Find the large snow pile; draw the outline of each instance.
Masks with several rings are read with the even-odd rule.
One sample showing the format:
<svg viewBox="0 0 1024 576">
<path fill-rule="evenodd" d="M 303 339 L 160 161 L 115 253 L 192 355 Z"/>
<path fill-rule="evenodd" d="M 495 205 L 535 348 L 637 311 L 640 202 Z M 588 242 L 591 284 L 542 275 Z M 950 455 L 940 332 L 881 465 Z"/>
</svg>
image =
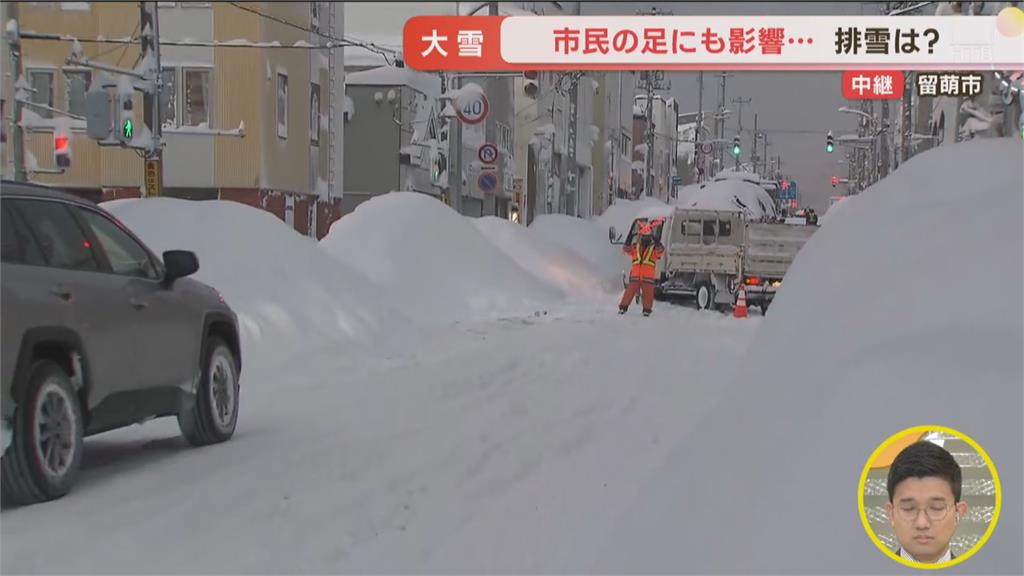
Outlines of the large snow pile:
<svg viewBox="0 0 1024 576">
<path fill-rule="evenodd" d="M 906 573 L 906 569 L 883 555 L 866 536 L 856 509 L 859 474 L 869 455 L 883 440 L 900 430 L 922 424 L 949 426 L 980 441 L 1001 475 L 1004 506 L 995 533 L 979 553 L 954 570 L 958 573 L 1024 574 L 1021 555 L 1024 434 L 1021 420 L 1024 334 L 1022 322 L 1022 211 L 1024 147 L 1019 140 L 991 139 L 940 147 L 916 157 L 842 209 L 801 250 L 737 377 L 715 409 L 706 414 L 663 469 L 641 491 L 642 495 L 611 536 L 597 565 L 602 571 L 676 573 Z M 693 474 L 695 465 L 707 472 Z"/>
<path fill-rule="evenodd" d="M 491 216 L 472 220 L 473 225 L 490 241 L 516 263 L 542 281 L 558 288 L 569 298 L 606 296 L 609 291 L 622 288 L 617 269 L 610 272 L 602 270 L 569 248 L 548 240 L 528 229 L 504 219 Z M 610 246 L 605 236 L 605 246 Z"/>
<path fill-rule="evenodd" d="M 335 222 L 321 244 L 334 257 L 360 271 L 380 286 L 384 295 L 399 308 L 422 320 L 465 320 L 531 313 L 539 307 L 564 297 L 560 290 L 539 280 L 487 240 L 470 221 L 431 197 L 412 192 L 392 192 L 364 202 L 352 213 Z"/>
<path fill-rule="evenodd" d="M 609 242 L 607 227 L 590 220 L 584 220 L 564 215 L 538 215 L 530 225 L 529 230 L 546 241 L 568 248 L 597 268 L 602 275 L 618 277 L 624 265 L 624 257 L 619 246 L 614 245 Z"/>
<path fill-rule="evenodd" d="M 737 174 L 733 177 L 711 182 L 702 187 L 688 187 L 683 189 L 676 203 L 681 207 L 688 208 L 698 208 L 714 210 L 741 210 L 746 212 L 751 219 L 760 220 L 766 218 L 774 218 L 776 214 L 772 198 L 764 189 L 757 185 L 740 179 Z"/>
<path fill-rule="evenodd" d="M 219 290 L 238 316 L 246 362 L 271 354 L 278 356 L 322 346 L 367 344 L 386 333 L 390 339 L 393 328 L 409 321 L 385 304 L 372 284 L 355 271 L 334 261 L 311 240 L 298 234 L 270 213 L 235 202 L 221 201 L 190 201 L 167 198 L 153 198 L 142 200 L 119 200 L 102 204 L 137 234 L 158 254 L 171 248 L 195 251 L 201 266 L 195 277 Z"/>
</svg>

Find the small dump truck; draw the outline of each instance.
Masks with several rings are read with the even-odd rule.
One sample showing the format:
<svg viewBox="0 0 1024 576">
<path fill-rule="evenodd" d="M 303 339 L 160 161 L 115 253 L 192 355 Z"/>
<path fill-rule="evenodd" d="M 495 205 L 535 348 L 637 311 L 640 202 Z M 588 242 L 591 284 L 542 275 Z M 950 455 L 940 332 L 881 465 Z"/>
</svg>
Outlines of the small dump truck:
<svg viewBox="0 0 1024 576">
<path fill-rule="evenodd" d="M 694 208 L 675 208 L 665 216 L 635 219 L 624 239 L 612 226 L 609 231 L 609 240 L 614 244 L 632 244 L 641 224 L 654 223 L 654 236 L 660 239 L 666 251 L 657 264 L 656 295 L 660 298 L 676 295 L 693 296 L 699 309 L 723 308 L 735 304 L 741 282 L 745 287 L 747 303 L 766 312 L 798 252 L 818 228 L 810 226 L 750 221 L 746 213 L 738 210 L 713 210 Z"/>
</svg>

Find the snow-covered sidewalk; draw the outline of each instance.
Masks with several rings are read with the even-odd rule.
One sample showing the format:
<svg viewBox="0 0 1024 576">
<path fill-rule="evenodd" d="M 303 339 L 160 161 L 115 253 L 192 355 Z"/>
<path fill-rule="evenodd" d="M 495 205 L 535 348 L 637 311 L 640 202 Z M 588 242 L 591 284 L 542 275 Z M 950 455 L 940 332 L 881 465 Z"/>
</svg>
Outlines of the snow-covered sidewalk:
<svg viewBox="0 0 1024 576">
<path fill-rule="evenodd" d="M 585 570 L 595 550 L 649 474 L 663 464 L 670 450 L 719 396 L 761 320 L 737 321 L 727 316 L 659 303 L 652 318 L 641 318 L 638 309 L 621 318 L 610 300 L 606 306 L 568 304 L 540 316 L 437 327 L 405 351 L 359 356 L 331 349 L 280 365 L 254 358 L 244 374 L 241 419 L 236 437 L 226 444 L 192 450 L 178 436 L 174 419 L 89 438 L 80 484 L 64 500 L 3 512 L 3 573 L 246 573 L 539 572 Z"/>
</svg>

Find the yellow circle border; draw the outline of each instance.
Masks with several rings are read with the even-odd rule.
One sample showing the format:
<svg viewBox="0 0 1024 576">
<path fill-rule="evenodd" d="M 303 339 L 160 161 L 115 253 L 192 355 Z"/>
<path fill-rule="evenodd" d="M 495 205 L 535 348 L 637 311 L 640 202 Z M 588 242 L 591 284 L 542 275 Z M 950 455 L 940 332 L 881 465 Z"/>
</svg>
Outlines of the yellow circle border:
<svg viewBox="0 0 1024 576">
<path fill-rule="evenodd" d="M 858 512 L 864 528 L 872 542 L 887 556 L 893 560 L 908 567 L 933 570 L 942 569 L 958 565 L 971 557 L 987 543 L 999 520 L 1001 509 L 1001 484 L 995 464 L 979 443 L 961 431 L 949 427 L 934 425 L 923 425 L 904 429 L 890 436 L 872 453 L 862 471 L 858 485 Z M 992 474 L 995 491 L 995 506 L 992 519 L 981 539 L 964 554 L 948 562 L 937 564 L 914 562 L 903 558 L 886 547 L 872 529 L 864 507 L 864 489 L 872 464 L 882 451 L 886 449 L 890 443 L 909 434 L 918 432 L 944 432 L 964 440 L 984 458 Z"/>
</svg>

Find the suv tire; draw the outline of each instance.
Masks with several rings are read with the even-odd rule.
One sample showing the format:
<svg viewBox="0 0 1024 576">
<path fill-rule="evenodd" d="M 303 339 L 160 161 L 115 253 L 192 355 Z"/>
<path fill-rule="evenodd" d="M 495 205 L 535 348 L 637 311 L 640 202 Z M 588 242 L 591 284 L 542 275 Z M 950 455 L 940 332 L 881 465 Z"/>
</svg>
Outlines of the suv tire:
<svg viewBox="0 0 1024 576">
<path fill-rule="evenodd" d="M 41 360 L 32 365 L 21 404 L 16 410 L 13 441 L 4 455 L 0 467 L 2 471 L 2 496 L 5 503 L 24 505 L 60 498 L 68 493 L 77 476 L 84 447 L 84 427 L 80 404 L 67 373 L 55 361 Z"/>
<path fill-rule="evenodd" d="M 239 400 L 239 373 L 235 357 L 229 346 L 219 337 L 209 335 L 204 342 L 201 378 L 192 407 L 178 415 L 179 426 L 184 437 L 194 446 L 201 446 L 227 441 L 233 434 L 237 423 Z"/>
</svg>

